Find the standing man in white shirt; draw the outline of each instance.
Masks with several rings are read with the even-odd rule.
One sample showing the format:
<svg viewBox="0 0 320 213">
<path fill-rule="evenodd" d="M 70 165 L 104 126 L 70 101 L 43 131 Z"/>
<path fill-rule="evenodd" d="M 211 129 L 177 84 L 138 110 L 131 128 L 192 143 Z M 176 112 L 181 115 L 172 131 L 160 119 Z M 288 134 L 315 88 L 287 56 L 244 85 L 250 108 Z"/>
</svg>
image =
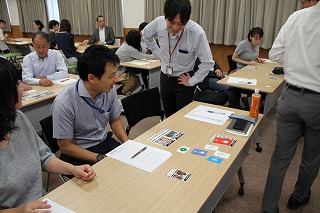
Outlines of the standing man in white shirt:
<svg viewBox="0 0 320 213">
<path fill-rule="evenodd" d="M 320 52 L 319 44 L 320 28 L 320 4 L 301 10 L 297 11 L 291 15 L 281 29 L 269 53 L 269 58 L 278 63 L 283 64 L 286 82 L 286 86 L 282 93 L 282 97 L 277 108 L 277 139 L 275 149 L 272 156 L 263 200 L 262 211 L 266 213 L 279 211 L 278 203 L 281 195 L 281 191 L 285 175 L 290 163 L 294 156 L 297 147 L 302 135 L 304 135 L 304 144 L 302 154 L 302 158 L 297 181 L 287 204 L 287 208 L 294 210 L 309 202 L 311 194 L 311 188 L 314 181 L 318 177 L 320 162 L 320 112 L 319 108 L 320 104 L 320 62 L 319 58 Z"/>
<path fill-rule="evenodd" d="M 190 19 L 191 9 L 191 5 L 189 0 L 166 0 L 164 6 L 164 16 L 158 17 L 146 26 L 142 32 L 142 36 L 143 40 L 154 55 L 161 59 L 160 89 L 166 117 L 170 116 L 183 107 L 192 102 L 194 93 L 195 85 L 203 80 L 212 69 L 215 63 L 212 58 L 212 54 L 209 46 L 205 32 L 200 25 Z M 192 72 L 197 56 L 202 63 L 196 73 Z M 158 37 L 159 47 L 154 38 Z"/>
<path fill-rule="evenodd" d="M 101 15 L 99 15 L 96 20 L 97 20 L 98 28 L 94 31 L 93 36 L 91 40 L 85 40 L 85 43 L 91 44 L 108 45 L 113 45 L 115 42 L 115 38 L 113 30 L 111 27 L 105 26 L 105 21 L 103 16 Z"/>
<path fill-rule="evenodd" d="M 52 86 L 53 84 L 52 80 L 55 80 L 65 78 L 68 76 L 68 71 L 64 59 L 62 55 L 59 51 L 49 49 L 50 45 L 49 39 L 49 35 L 43 32 L 39 31 L 33 35 L 32 39 L 33 45 L 35 52 L 30 53 L 23 58 L 22 75 L 22 79 L 24 83 L 29 84 L 38 84 L 42 86 Z"/>
<path fill-rule="evenodd" d="M 6 26 L 6 22 L 4 20 L 0 19 L 0 53 L 8 53 L 10 52 L 7 45 L 5 43 L 6 39 L 7 41 L 9 37 L 8 34 L 4 34 L 4 30 Z"/>
</svg>

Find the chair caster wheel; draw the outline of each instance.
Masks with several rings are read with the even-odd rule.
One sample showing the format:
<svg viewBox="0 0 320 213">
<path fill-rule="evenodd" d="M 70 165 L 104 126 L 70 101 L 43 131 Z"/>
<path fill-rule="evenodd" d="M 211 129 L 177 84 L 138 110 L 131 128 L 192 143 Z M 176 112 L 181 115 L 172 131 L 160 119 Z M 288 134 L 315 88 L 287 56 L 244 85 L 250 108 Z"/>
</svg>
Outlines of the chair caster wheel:
<svg viewBox="0 0 320 213">
<path fill-rule="evenodd" d="M 262 151 L 262 147 L 258 146 L 256 148 L 256 152 L 261 153 Z"/>
<path fill-rule="evenodd" d="M 243 196 L 244 194 L 244 188 L 242 186 L 240 189 L 239 187 L 238 195 Z"/>
</svg>

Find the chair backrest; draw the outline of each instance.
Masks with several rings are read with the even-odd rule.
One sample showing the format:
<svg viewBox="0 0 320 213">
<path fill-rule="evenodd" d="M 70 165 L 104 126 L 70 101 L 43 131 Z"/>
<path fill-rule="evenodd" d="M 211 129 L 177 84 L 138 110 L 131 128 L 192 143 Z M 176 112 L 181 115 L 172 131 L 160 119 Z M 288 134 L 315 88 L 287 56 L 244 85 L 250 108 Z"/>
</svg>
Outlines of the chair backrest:
<svg viewBox="0 0 320 213">
<path fill-rule="evenodd" d="M 161 104 L 159 90 L 156 86 L 155 88 L 144 90 L 130 95 L 126 97 L 121 100 L 126 117 L 128 122 L 128 126 L 126 130 L 127 134 L 129 134 L 130 129 L 139 122 L 145 118 L 153 116 L 160 116 L 162 121 L 164 116 L 164 112 L 161 109 Z"/>
<path fill-rule="evenodd" d="M 237 62 L 233 61 L 232 59 L 232 55 L 227 55 L 228 62 L 229 66 L 229 70 L 228 73 L 229 75 L 231 71 L 232 73 L 232 71 L 237 69 Z"/>
<path fill-rule="evenodd" d="M 49 148 L 50 147 L 52 152 L 55 153 L 59 150 L 60 150 L 59 145 L 58 147 L 57 139 L 53 138 L 53 128 L 52 119 L 52 115 L 51 115 L 39 121 L 46 139 L 49 144 Z"/>
</svg>

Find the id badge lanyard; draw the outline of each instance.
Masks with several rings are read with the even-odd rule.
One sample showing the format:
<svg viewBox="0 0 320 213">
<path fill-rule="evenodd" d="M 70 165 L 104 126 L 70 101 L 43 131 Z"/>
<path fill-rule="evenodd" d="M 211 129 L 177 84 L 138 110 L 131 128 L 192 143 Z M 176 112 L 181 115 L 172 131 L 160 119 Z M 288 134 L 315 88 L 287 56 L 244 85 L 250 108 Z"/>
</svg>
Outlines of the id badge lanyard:
<svg viewBox="0 0 320 213">
<path fill-rule="evenodd" d="M 184 31 L 184 29 L 183 29 L 178 39 L 178 40 L 175 45 L 171 53 L 170 39 L 169 30 L 168 33 L 168 40 L 169 46 L 168 44 L 169 48 L 169 56 L 170 54 L 169 60 L 169 64 L 166 68 L 166 73 L 168 76 L 172 76 L 173 74 L 173 69 L 170 65 L 172 56 L 182 36 Z"/>
</svg>

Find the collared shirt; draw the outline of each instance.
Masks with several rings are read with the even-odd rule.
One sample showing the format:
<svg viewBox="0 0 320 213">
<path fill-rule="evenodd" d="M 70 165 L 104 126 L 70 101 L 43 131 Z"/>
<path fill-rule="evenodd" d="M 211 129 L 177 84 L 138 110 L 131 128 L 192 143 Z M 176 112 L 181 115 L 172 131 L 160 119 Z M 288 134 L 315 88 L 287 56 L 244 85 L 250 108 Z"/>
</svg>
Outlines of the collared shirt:
<svg viewBox="0 0 320 213">
<path fill-rule="evenodd" d="M 170 41 L 171 53 L 179 39 L 180 34 L 176 36 L 170 35 L 168 41 L 168 30 L 164 16 L 160 16 L 147 25 L 142 32 L 142 36 L 143 40 L 154 55 L 161 59 L 161 71 L 166 74 L 166 67 L 169 66 L 173 68 L 173 76 L 178 76 L 182 74 L 193 70 L 196 58 L 199 57 L 202 62 L 194 76 L 189 79 L 189 84 L 193 86 L 203 80 L 214 65 L 212 54 L 207 39 L 206 35 L 202 27 L 192 20 L 189 20 L 184 27 L 184 31 L 176 48 L 172 55 L 170 65 L 169 62 L 170 57 L 169 48 L 169 39 Z M 161 48 L 160 49 L 153 38 L 158 37 L 158 41 Z"/>
<path fill-rule="evenodd" d="M 319 58 L 320 52 L 319 44 L 320 32 L 320 4 L 297 11 L 290 16 L 280 30 L 278 35 L 273 44 L 272 48 L 269 53 L 269 58 L 273 61 L 283 64 L 286 82 L 295 86 L 312 90 L 320 93 L 320 62 Z"/>
<path fill-rule="evenodd" d="M 98 28 L 99 30 L 99 36 L 100 42 L 106 43 L 105 42 L 105 27 L 101 28 L 102 29 Z"/>
<path fill-rule="evenodd" d="M 4 32 L 0 27 L 0 50 L 7 50 L 8 48 L 4 41 Z"/>
<path fill-rule="evenodd" d="M 246 61 L 254 61 L 258 58 L 259 54 L 259 46 L 257 46 L 253 44 L 248 40 L 247 39 L 242 41 L 237 45 L 237 46 L 235 51 L 239 54 L 239 58 Z M 240 69 L 248 65 L 245 64 L 239 63 L 238 63 L 237 64 L 238 69 Z"/>
<path fill-rule="evenodd" d="M 87 148 L 98 144 L 105 140 L 107 134 L 107 130 L 106 128 L 109 122 L 114 120 L 120 116 L 121 108 L 117 98 L 115 85 L 109 93 L 99 93 L 94 101 L 92 99 L 82 80 L 79 80 L 78 86 L 77 88 L 77 83 L 73 84 L 61 92 L 56 98 L 52 106 L 53 124 L 53 137 L 59 139 L 73 139 L 73 143 L 83 148 Z M 90 104 L 106 112 L 102 113 L 85 102 L 82 97 L 86 99 Z"/>
<path fill-rule="evenodd" d="M 68 73 L 66 65 L 62 55 L 59 51 L 49 49 L 48 52 L 47 56 L 43 59 L 40 58 L 36 52 L 33 52 L 27 55 L 23 58 L 22 73 L 22 78 L 24 83 L 29 84 L 39 84 L 40 79 L 35 78 L 38 76 L 47 76 L 48 79 L 51 80 L 61 79 L 67 77 Z"/>
</svg>

